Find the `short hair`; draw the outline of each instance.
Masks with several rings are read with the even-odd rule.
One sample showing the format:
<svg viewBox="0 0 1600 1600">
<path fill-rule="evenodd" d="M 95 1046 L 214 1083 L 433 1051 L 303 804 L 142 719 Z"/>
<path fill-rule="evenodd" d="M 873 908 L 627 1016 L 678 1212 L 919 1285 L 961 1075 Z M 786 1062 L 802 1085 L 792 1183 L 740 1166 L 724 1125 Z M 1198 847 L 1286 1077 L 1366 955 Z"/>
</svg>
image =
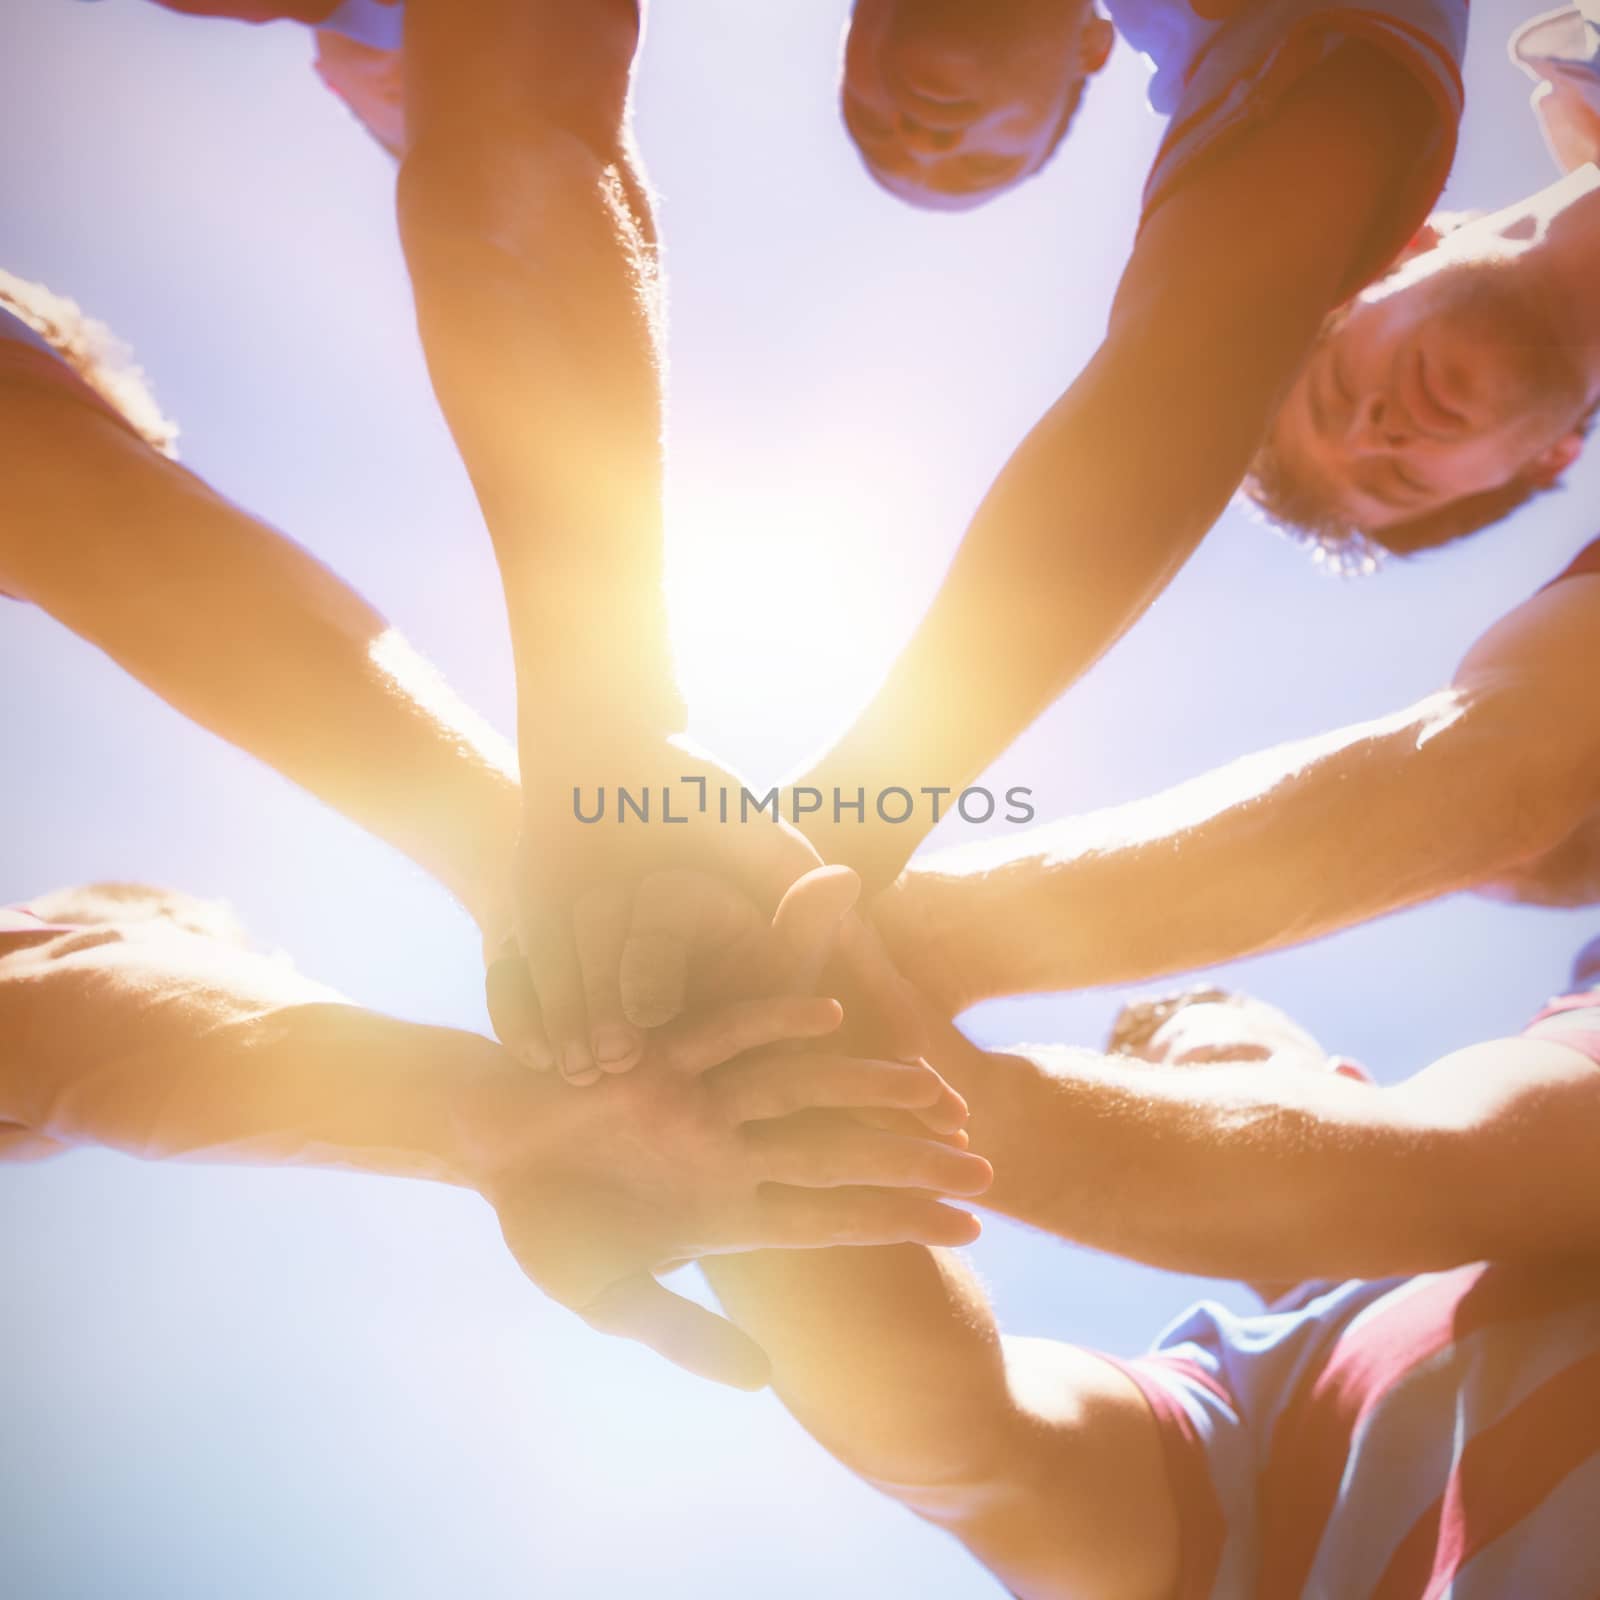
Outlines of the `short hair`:
<svg viewBox="0 0 1600 1600">
<path fill-rule="evenodd" d="M 1107 1037 L 1105 1053 L 1115 1055 L 1138 1055 L 1149 1046 L 1160 1029 L 1180 1011 L 1192 1005 L 1230 1001 L 1233 997 L 1229 991 L 1210 985 L 1199 985 L 1151 999 L 1130 1001 L 1123 1006 L 1114 1020 Z"/>
<path fill-rule="evenodd" d="M 75 302 L 43 286 L 0 269 L 0 310 L 9 311 L 41 337 L 88 386 L 129 424 L 135 433 L 160 454 L 176 460 L 177 426 L 163 413 L 129 347 L 100 322 L 86 315 Z"/>
<path fill-rule="evenodd" d="M 1434 510 L 1370 534 L 1339 515 L 1319 490 L 1288 471 L 1270 440 L 1258 453 L 1242 486 L 1242 493 L 1266 524 L 1309 548 L 1318 564 L 1343 575 L 1366 575 L 1376 570 L 1389 556 L 1408 557 L 1464 539 L 1497 523 L 1537 497 L 1561 487 L 1560 479 L 1525 473 L 1497 487 L 1458 498 Z M 1576 425 L 1585 438 L 1593 430 L 1600 407 L 1598 401 Z"/>
<path fill-rule="evenodd" d="M 1524 473 L 1495 488 L 1464 496 L 1423 515 L 1369 534 L 1340 515 L 1321 491 L 1292 474 L 1269 438 L 1255 457 L 1241 486 L 1241 494 L 1263 523 L 1308 548 L 1318 566 L 1341 575 L 1366 575 L 1375 571 L 1391 556 L 1408 557 L 1464 539 L 1499 522 L 1544 493 L 1560 486 L 1558 479 Z M 1437 212 L 1376 282 L 1381 282 L 1411 260 L 1440 244 L 1445 238 L 1487 213 L 1470 211 Z M 1600 411 L 1600 401 L 1578 423 L 1579 432 L 1587 437 Z M 1322 338 L 1348 313 L 1342 305 L 1324 319 Z"/>
</svg>

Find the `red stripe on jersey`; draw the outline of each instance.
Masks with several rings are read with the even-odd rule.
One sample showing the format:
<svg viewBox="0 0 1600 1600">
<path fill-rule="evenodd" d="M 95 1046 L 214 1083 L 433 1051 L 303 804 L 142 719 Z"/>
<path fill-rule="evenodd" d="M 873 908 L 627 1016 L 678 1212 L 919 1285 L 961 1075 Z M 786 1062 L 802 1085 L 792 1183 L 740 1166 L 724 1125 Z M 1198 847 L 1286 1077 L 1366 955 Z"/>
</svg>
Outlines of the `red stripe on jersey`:
<svg viewBox="0 0 1600 1600">
<path fill-rule="evenodd" d="M 1325 1363 L 1311 1366 L 1277 1420 L 1259 1486 L 1263 1534 L 1258 1594 L 1265 1600 L 1299 1594 L 1305 1586 L 1340 1489 L 1353 1440 L 1362 1425 L 1409 1372 L 1455 1343 L 1500 1322 L 1552 1314 L 1593 1296 L 1593 1273 L 1532 1273 L 1480 1266 L 1449 1273 L 1420 1289 L 1379 1304 L 1370 1315 L 1360 1317 L 1339 1338 Z"/>
<path fill-rule="evenodd" d="M 1198 1381 L 1232 1410 L 1234 1402 L 1214 1379 L 1183 1359 L 1160 1354 L 1130 1362 L 1102 1356 L 1138 1387 L 1156 1420 L 1165 1468 L 1182 1530 L 1180 1577 L 1172 1600 L 1211 1600 L 1229 1530 L 1211 1477 L 1206 1447 L 1193 1418 L 1158 1374 L 1173 1370 L 1181 1380 Z"/>
<path fill-rule="evenodd" d="M 1467 1441 L 1442 1496 L 1424 1512 L 1396 1550 L 1369 1600 L 1438 1600 L 1472 1557 L 1533 1512 L 1559 1483 L 1600 1448 L 1600 1350 L 1596 1350 L 1548 1380 L 1508 1414 Z"/>
<path fill-rule="evenodd" d="M 154 0 L 162 8 L 182 14 L 223 18 L 254 23 L 287 20 L 313 25 L 323 22 L 338 6 L 340 0 Z"/>
<path fill-rule="evenodd" d="M 1190 1383 L 1206 1391 L 1231 1411 L 1236 1409 L 1236 1400 L 1217 1376 L 1199 1364 L 1176 1355 L 1163 1352 L 1157 1357 L 1151 1358 L 1159 1363 L 1162 1369 L 1174 1372 Z"/>
</svg>

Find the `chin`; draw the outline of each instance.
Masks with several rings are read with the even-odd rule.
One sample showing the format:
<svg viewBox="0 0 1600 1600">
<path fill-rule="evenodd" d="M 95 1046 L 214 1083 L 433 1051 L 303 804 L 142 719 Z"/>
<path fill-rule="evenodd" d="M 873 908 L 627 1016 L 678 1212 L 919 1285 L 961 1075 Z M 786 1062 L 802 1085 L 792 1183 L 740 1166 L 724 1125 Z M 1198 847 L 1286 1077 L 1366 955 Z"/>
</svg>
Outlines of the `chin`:
<svg viewBox="0 0 1600 1600">
<path fill-rule="evenodd" d="M 899 200 L 919 210 L 931 212 L 954 213 L 970 212 L 1009 192 L 1012 186 L 969 193 L 954 194 L 929 187 L 898 176 L 884 173 L 867 163 L 867 170 L 879 187 Z"/>
</svg>

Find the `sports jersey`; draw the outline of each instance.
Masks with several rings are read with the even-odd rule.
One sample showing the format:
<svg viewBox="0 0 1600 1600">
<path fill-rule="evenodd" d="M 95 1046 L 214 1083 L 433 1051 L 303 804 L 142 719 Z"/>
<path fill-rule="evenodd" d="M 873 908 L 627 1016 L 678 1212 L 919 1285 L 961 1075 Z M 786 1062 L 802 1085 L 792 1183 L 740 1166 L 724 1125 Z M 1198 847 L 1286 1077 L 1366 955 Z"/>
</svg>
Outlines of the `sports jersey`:
<svg viewBox="0 0 1600 1600">
<path fill-rule="evenodd" d="M 1271 115 L 1286 94 L 1336 48 L 1353 40 L 1375 45 L 1415 74 L 1438 110 L 1432 132 L 1401 195 L 1364 254 L 1353 292 L 1386 269 L 1424 222 L 1450 171 L 1463 104 L 1460 68 L 1467 38 L 1467 0 L 1372 0 L 1357 7 L 1334 0 L 1257 0 L 1231 6 L 1222 18 L 1205 18 L 1189 0 L 1106 0 L 1119 33 L 1147 57 L 1155 69 L 1149 90 L 1151 107 L 1171 120 L 1145 187 L 1143 207 L 1146 218 L 1228 139 Z"/>
<path fill-rule="evenodd" d="M 283 20 L 341 33 L 361 43 L 380 49 L 399 49 L 403 13 L 401 0 L 154 0 L 160 6 L 179 13 L 259 23 Z"/>
<path fill-rule="evenodd" d="M 1212 1303 L 1191 1310 L 1161 1337 L 1149 1356 L 1117 1365 L 1141 1388 L 1157 1420 L 1181 1523 L 1181 1600 L 1335 1600 L 1506 1600 L 1513 1596 L 1579 1600 L 1600 1593 L 1600 1546 L 1591 1515 L 1600 1502 L 1600 1261 L 1549 1267 L 1481 1266 L 1384 1281 L 1307 1286 L 1266 1314 L 1239 1317 Z M 1554 1000 L 1530 1026 L 1600 1063 L 1600 990 Z"/>
</svg>

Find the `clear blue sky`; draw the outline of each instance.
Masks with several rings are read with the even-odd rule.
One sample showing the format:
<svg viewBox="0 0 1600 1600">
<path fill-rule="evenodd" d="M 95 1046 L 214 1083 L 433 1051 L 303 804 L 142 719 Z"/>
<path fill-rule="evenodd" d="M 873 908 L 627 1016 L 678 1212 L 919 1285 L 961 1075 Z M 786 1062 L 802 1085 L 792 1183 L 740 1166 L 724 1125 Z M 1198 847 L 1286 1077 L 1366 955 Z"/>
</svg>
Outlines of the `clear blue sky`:
<svg viewBox="0 0 1600 1600">
<path fill-rule="evenodd" d="M 85 1152 L 0 1176 L 0 1538 L 6 1590 L 28 1600 L 522 1596 L 607 1600 L 644 1583 L 655 1598 L 911 1594 L 942 1600 L 997 1592 L 960 1553 L 835 1470 L 770 1401 L 721 1394 L 587 1331 L 524 1284 L 475 1199 L 430 1187 L 327 1175 L 156 1166 Z M 672 288 L 672 571 L 681 654 L 701 736 L 758 775 L 775 775 L 841 726 L 915 621 L 990 474 L 1093 347 L 1134 222 L 1137 191 L 1157 135 L 1136 57 L 1120 49 L 1047 177 L 973 217 L 918 216 L 870 186 L 839 129 L 832 93 L 843 0 L 659 0 L 641 78 L 639 131 L 662 202 Z M 0 264 L 73 295 L 136 346 L 200 473 L 307 544 L 371 596 L 503 727 L 511 721 L 509 660 L 487 541 L 424 380 L 391 220 L 389 166 L 312 77 L 302 31 L 183 19 L 136 0 L 4 0 L 0 130 L 7 156 Z M 0 614 L 0 902 L 95 876 L 139 877 L 229 899 L 259 937 L 360 1001 L 424 1020 L 482 1027 L 477 950 L 466 919 L 411 866 L 165 708 L 46 617 L 16 605 Z M 1140 795 L 1248 750 L 1394 708 L 1439 685 L 1480 629 L 1548 577 L 1590 536 L 1600 468 L 1589 460 L 1571 491 L 1479 544 L 1363 584 L 1319 579 L 1300 555 L 1233 513 L 1143 626 L 995 769 L 996 786 L 1031 785 L 1045 817 Z M 1297 1012 L 1328 1043 L 1397 1076 L 1449 1048 L 1518 1026 L 1600 917 L 1514 910 L 1460 898 L 1224 974 Z M 1109 1262 L 994 1224 L 976 1254 L 1010 1325 L 1132 1352 L 1204 1286 Z M 1468 117 L 1449 204 L 1501 204 L 1549 175 L 1504 38 L 1524 4 L 1476 3 Z M 1093 993 L 993 1007 L 971 1019 L 984 1041 L 1098 1039 L 1118 997 Z M 822 639 L 800 633 L 796 598 L 828 596 L 837 622 Z"/>
</svg>

